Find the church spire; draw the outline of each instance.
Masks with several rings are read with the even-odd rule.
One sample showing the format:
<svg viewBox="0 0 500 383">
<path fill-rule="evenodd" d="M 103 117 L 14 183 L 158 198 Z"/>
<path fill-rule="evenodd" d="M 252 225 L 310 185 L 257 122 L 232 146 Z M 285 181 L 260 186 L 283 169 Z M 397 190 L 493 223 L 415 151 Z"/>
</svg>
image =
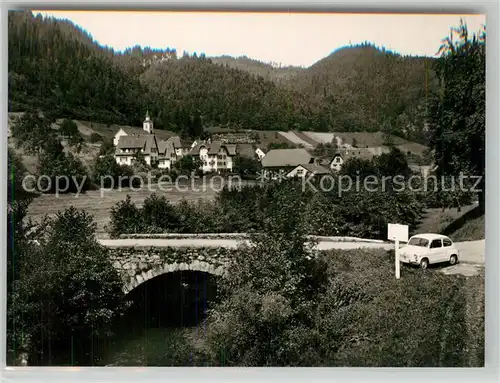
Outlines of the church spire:
<svg viewBox="0 0 500 383">
<path fill-rule="evenodd" d="M 153 133 L 153 122 L 150 118 L 149 113 L 149 109 L 147 109 L 146 115 L 145 119 L 143 123 L 143 130 L 151 134 Z"/>
</svg>

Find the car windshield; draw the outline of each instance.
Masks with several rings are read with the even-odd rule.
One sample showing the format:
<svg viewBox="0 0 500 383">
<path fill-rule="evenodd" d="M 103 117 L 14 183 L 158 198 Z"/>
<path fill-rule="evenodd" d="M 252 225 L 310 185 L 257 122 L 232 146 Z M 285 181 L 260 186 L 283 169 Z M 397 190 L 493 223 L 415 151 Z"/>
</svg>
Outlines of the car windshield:
<svg viewBox="0 0 500 383">
<path fill-rule="evenodd" d="M 429 241 L 426 239 L 418 237 L 414 237 L 409 240 L 408 245 L 413 246 L 427 247 Z"/>
</svg>

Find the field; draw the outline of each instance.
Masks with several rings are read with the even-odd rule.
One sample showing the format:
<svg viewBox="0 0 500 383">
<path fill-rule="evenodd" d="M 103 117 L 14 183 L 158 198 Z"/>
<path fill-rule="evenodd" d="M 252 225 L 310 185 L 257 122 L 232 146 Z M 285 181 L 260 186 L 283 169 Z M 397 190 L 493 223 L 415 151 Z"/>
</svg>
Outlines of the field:
<svg viewBox="0 0 500 383">
<path fill-rule="evenodd" d="M 89 136 L 93 133 L 97 133 L 106 138 L 113 138 L 120 128 L 124 128 L 136 134 L 144 134 L 142 127 L 135 127 L 119 125 L 108 125 L 97 123 L 76 120 L 75 123 L 76 123 L 81 134 L 85 136 Z M 161 140 L 165 140 L 174 135 L 176 133 L 167 130 L 155 129 L 153 133 L 161 139 Z"/>
<path fill-rule="evenodd" d="M 416 229 L 415 233 L 442 233 L 449 236 L 453 241 L 469 241 L 485 239 L 485 225 L 484 214 L 478 216 L 476 212 L 478 207 L 477 203 L 471 205 L 462 207 L 461 212 L 456 208 L 442 210 L 438 208 L 434 209 L 427 209 L 424 217 L 418 228 Z"/>
<path fill-rule="evenodd" d="M 304 148 L 308 149 L 312 149 L 315 147 L 310 142 L 306 141 L 294 132 L 288 131 L 290 132 L 279 132 L 280 136 L 281 134 L 286 139 L 296 145 L 300 145 L 304 146 Z"/>
<path fill-rule="evenodd" d="M 93 216 L 97 226 L 96 235 L 100 238 L 109 238 L 105 230 L 105 226 L 109 221 L 111 208 L 118 202 L 125 200 L 127 195 L 131 195 L 131 200 L 139 206 L 141 206 L 146 198 L 155 193 L 159 196 L 164 196 L 172 203 L 177 203 L 183 199 L 190 201 L 202 199 L 212 199 L 220 189 L 222 184 L 214 180 L 212 188 L 209 180 L 206 184 L 205 190 L 200 182 L 195 183 L 194 186 L 189 183 L 179 184 L 179 189 L 173 184 L 152 185 L 150 189 L 146 188 L 135 191 L 128 188 L 119 189 L 111 191 L 103 190 L 92 190 L 80 195 L 74 194 L 66 194 L 57 196 L 45 194 L 38 197 L 30 204 L 28 212 L 28 217 L 36 221 L 40 220 L 45 215 L 53 215 L 60 211 L 72 206 L 78 209 L 82 209 Z M 241 183 L 248 183 L 246 180 Z"/>
<path fill-rule="evenodd" d="M 333 132 L 329 133 L 307 132 L 303 133 L 319 143 L 330 143 L 334 137 L 338 137 L 346 144 L 351 145 L 354 139 L 355 141 L 356 139 L 357 147 L 364 148 L 384 148 L 389 149 L 385 145 L 385 138 L 383 132 Z M 414 154 L 422 155 L 427 148 L 423 145 L 405 140 L 401 138 L 393 136 L 392 138 L 395 145 L 405 153 L 409 151 Z"/>
</svg>

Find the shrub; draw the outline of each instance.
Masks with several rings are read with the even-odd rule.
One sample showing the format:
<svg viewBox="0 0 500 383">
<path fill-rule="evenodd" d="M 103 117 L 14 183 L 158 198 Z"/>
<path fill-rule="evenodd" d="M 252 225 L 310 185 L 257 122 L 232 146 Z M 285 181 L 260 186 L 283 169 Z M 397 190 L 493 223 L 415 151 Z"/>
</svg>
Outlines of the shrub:
<svg viewBox="0 0 500 383">
<path fill-rule="evenodd" d="M 50 364 L 52 360 L 46 360 L 48 353 L 43 354 L 43 350 L 50 346 L 52 355 L 69 364 L 69 355 L 74 355 L 73 364 L 88 363 L 95 350 L 92 345 L 110 335 L 111 325 L 114 319 L 121 315 L 127 306 L 122 289 L 122 280 L 111 263 L 107 249 L 99 245 L 95 238 L 95 224 L 89 215 L 72 207 L 51 218 L 45 218 L 38 227 L 39 233 L 38 238 L 40 245 L 17 249 L 16 265 L 23 271 L 14 282 L 10 291 L 12 300 L 8 312 L 10 319 L 15 325 L 11 330 L 11 342 L 22 333 L 19 343 L 26 347 L 30 357 L 30 364 Z M 29 242 L 17 243 L 22 246 L 28 246 Z"/>
<path fill-rule="evenodd" d="M 95 161 L 93 173 L 93 181 L 98 186 L 108 188 L 112 187 L 115 188 L 128 187 L 132 185 L 130 183 L 133 172 L 132 168 L 126 165 L 118 165 L 113 155 L 98 156 Z M 141 181 L 134 179 L 134 187 Z"/>
<path fill-rule="evenodd" d="M 47 142 L 44 152 L 39 155 L 38 172 L 39 176 L 45 176 L 40 178 L 39 187 L 40 191 L 46 193 L 71 193 L 88 190 L 91 186 L 91 182 L 81 161 L 70 153 L 64 153 L 61 144 L 57 139 L 53 138 Z"/>
<path fill-rule="evenodd" d="M 106 155 L 114 154 L 115 148 L 111 139 L 106 139 L 108 138 L 104 139 L 103 140 L 99 151 L 99 155 L 105 156 Z"/>
<path fill-rule="evenodd" d="M 141 210 L 142 220 L 145 226 L 146 232 L 151 233 L 158 232 L 174 232 L 179 231 L 179 218 L 175 208 L 166 198 L 165 196 L 157 197 L 156 194 L 153 194 L 144 200 L 144 204 Z"/>
<path fill-rule="evenodd" d="M 90 135 L 89 140 L 90 143 L 94 143 L 103 142 L 103 137 L 99 134 L 94 132 Z"/>
<path fill-rule="evenodd" d="M 285 196 L 285 190 L 277 196 L 279 209 L 273 209 L 269 217 L 264 223 L 263 234 L 253 237 L 253 246 L 242 246 L 237 254 L 230 260 L 227 271 L 220 284 L 221 302 L 208 314 L 208 339 L 214 359 L 219 364 L 231 366 L 244 366 L 299 365 L 304 357 L 302 351 L 311 349 L 310 335 L 313 325 L 310 321 L 310 314 L 323 283 L 322 268 L 317 266 L 318 261 L 309 259 L 310 249 L 306 244 L 305 235 L 307 226 L 302 216 L 293 213 L 304 204 L 299 199 L 291 200 Z"/>
<path fill-rule="evenodd" d="M 110 223 L 106 228 L 112 239 L 118 237 L 122 234 L 143 233 L 145 226 L 141 212 L 131 200 L 130 195 L 127 195 L 125 200 L 119 202 L 111 209 L 110 218 Z"/>
</svg>

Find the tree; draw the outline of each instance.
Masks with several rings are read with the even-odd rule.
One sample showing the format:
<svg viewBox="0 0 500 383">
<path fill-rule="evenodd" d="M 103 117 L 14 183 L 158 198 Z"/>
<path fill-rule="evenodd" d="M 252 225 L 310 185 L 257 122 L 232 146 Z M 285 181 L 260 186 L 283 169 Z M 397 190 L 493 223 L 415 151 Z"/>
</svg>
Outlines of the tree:
<svg viewBox="0 0 500 383">
<path fill-rule="evenodd" d="M 14 124 L 12 128 L 12 137 L 15 139 L 17 147 L 24 149 L 28 154 L 39 154 L 43 149 L 47 141 L 51 138 L 55 137 L 55 133 L 51 126 L 51 121 L 37 112 L 29 111 L 22 116 L 17 123 Z"/>
<path fill-rule="evenodd" d="M 354 138 L 353 137 L 351 146 L 355 148 L 359 147 L 356 145 L 358 145 L 357 140 L 358 139 Z"/>
<path fill-rule="evenodd" d="M 259 160 L 255 158 L 252 158 L 244 156 L 237 155 L 234 159 L 233 171 L 239 174 L 243 178 L 250 178 L 255 177 L 261 168 L 261 164 Z"/>
<path fill-rule="evenodd" d="M 411 173 L 406 156 L 401 150 L 396 147 L 391 147 L 389 153 L 384 153 L 374 158 L 374 164 L 377 168 L 378 172 L 381 176 L 389 176 L 393 177 L 400 176 L 408 177 Z"/>
<path fill-rule="evenodd" d="M 99 155 L 105 155 L 114 154 L 115 148 L 111 139 L 104 139 L 102 143 L 99 151 Z"/>
<path fill-rule="evenodd" d="M 437 61 L 434 69 L 439 80 L 440 87 L 439 91 L 431 100 L 429 111 L 431 134 L 431 146 L 434 150 L 438 175 L 450 176 L 462 173 L 467 176 L 481 176 L 479 199 L 480 207 L 484 212 L 485 172 L 485 55 L 486 31 L 484 25 L 480 32 L 470 37 L 466 24 L 462 20 L 460 26 L 451 30 L 450 36 L 444 39 L 440 51 L 441 55 Z"/>
<path fill-rule="evenodd" d="M 81 161 L 70 153 L 65 153 L 59 140 L 53 137 L 49 137 L 48 141 L 46 142 L 44 151 L 39 155 L 38 174 L 41 178 L 39 184 L 41 191 L 48 193 L 52 193 L 56 192 L 63 193 L 68 193 L 88 190 L 91 186 L 89 177 Z"/>
<path fill-rule="evenodd" d="M 109 233 L 111 238 L 115 238 L 122 234 L 131 233 L 140 233 L 144 231 L 144 223 L 141 211 L 131 200 L 130 195 L 127 195 L 125 200 L 119 202 L 114 206 L 112 208 L 110 214 L 110 223 L 106 228 L 107 232 Z"/>
<path fill-rule="evenodd" d="M 132 166 L 137 174 L 139 172 L 144 172 L 148 170 L 150 168 L 145 159 L 145 157 L 143 153 L 137 150 L 134 154 L 132 161 Z"/>
<path fill-rule="evenodd" d="M 23 199 L 30 199 L 34 197 L 34 193 L 27 191 L 23 185 L 23 178 L 27 171 L 24 166 L 20 157 L 15 153 L 13 149 L 8 148 L 8 169 L 9 179 L 7 187 L 8 191 L 8 202 L 19 201 Z"/>
<path fill-rule="evenodd" d="M 11 283 L 10 294 L 10 303 L 8 313 L 11 325 L 10 339 L 11 345 L 21 342 L 29 351 L 30 364 L 50 364 L 50 359 L 74 356 L 73 364 L 88 363 L 98 340 L 108 337 L 111 333 L 111 325 L 114 319 L 122 314 L 127 306 L 122 289 L 122 281 L 118 273 L 111 263 L 107 249 L 101 246 L 95 238 L 95 224 L 91 216 L 72 207 L 51 218 L 45 218 L 37 227 L 36 237 L 38 244 L 28 240 L 27 235 L 16 235 L 15 259 L 18 273 Z"/>
<path fill-rule="evenodd" d="M 291 183 L 286 185 L 272 185 L 267 192 L 274 196 L 274 200 L 268 207 L 269 217 L 265 219 L 262 234 L 253 236 L 251 246 L 243 245 L 229 263 L 227 272 L 219 283 L 221 294 L 221 301 L 208 315 L 209 331 L 208 338 L 213 357 L 220 365 L 235 366 L 283 366 L 306 365 L 311 354 L 315 352 L 314 347 L 315 339 L 313 321 L 311 314 L 324 282 L 321 263 L 315 259 L 315 253 L 305 237 L 308 230 L 304 215 L 295 213 L 305 207 L 305 202 L 300 193 Z"/>
<path fill-rule="evenodd" d="M 93 179 L 95 184 L 106 188 L 113 187 L 113 188 L 126 187 L 130 186 L 130 179 L 133 175 L 133 171 L 130 167 L 117 164 L 117 163 L 113 155 L 107 155 L 103 156 L 98 156 L 95 161 L 93 173 Z"/>
<path fill-rule="evenodd" d="M 199 157 L 191 156 L 183 156 L 182 158 L 174 163 L 173 168 L 175 170 L 182 174 L 190 176 L 193 172 L 195 172 L 200 169 L 201 165 L 201 161 Z"/>
<path fill-rule="evenodd" d="M 62 123 L 60 127 L 60 132 L 62 136 L 66 139 L 69 146 L 74 147 L 80 152 L 84 143 L 84 139 L 80 133 L 76 124 L 73 120 L 65 119 Z"/>
</svg>

